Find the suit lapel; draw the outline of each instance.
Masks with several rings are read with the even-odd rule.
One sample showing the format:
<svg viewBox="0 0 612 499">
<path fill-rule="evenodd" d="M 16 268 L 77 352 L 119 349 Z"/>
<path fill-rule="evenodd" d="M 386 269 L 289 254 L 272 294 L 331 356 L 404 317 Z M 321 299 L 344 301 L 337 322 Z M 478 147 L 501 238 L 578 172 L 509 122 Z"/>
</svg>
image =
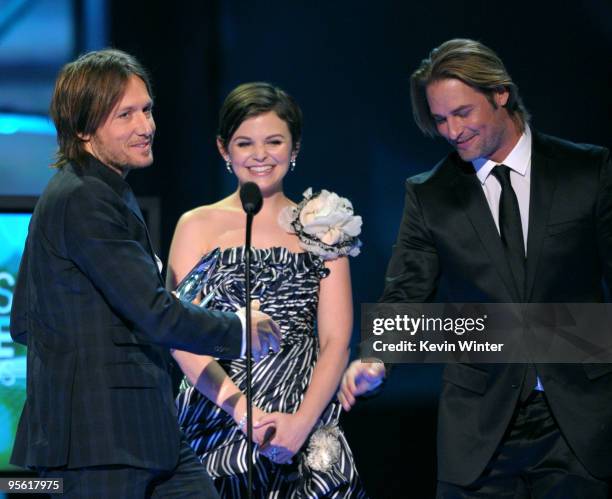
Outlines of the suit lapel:
<svg viewBox="0 0 612 499">
<path fill-rule="evenodd" d="M 163 279 L 157 265 L 155 252 L 152 244 L 144 218 L 134 194 L 132 190 L 124 179 L 105 165 L 91 155 L 87 155 L 87 159 L 83 167 L 76 164 L 71 164 L 68 166 L 75 175 L 91 175 L 101 180 L 111 188 L 122 200 L 142 225 L 145 231 L 149 248 L 149 252 L 155 264 L 161 284 L 164 285 Z"/>
<path fill-rule="evenodd" d="M 147 227 L 143 216 L 137 201 L 131 189 L 127 189 L 123 194 L 123 199 L 125 203 L 128 207 L 145 227 Z"/>
<path fill-rule="evenodd" d="M 158 275 L 163 286 L 163 279 L 157 263 L 158 258 L 154 251 L 146 223 L 135 196 L 131 189 L 127 189 L 123 194 L 123 199 L 125 203 L 128 207 L 142 224 L 146 234 L 147 240 L 149 247 L 149 251 L 155 263 L 155 265 L 158 271 Z"/>
<path fill-rule="evenodd" d="M 527 301 L 531 301 L 537 266 L 540 257 L 542 245 L 557 180 L 551 162 L 542 152 L 541 139 L 534 132 L 533 139 L 531 167 L 530 205 L 528 231 L 526 276 L 526 295 Z"/>
<path fill-rule="evenodd" d="M 520 301 L 518 292 L 505 255 L 501 240 L 481 185 L 475 173 L 472 164 L 456 161 L 462 171 L 456 178 L 456 184 L 453 190 L 456 194 L 460 203 L 473 226 L 493 265 L 507 289 L 513 301 Z"/>
</svg>

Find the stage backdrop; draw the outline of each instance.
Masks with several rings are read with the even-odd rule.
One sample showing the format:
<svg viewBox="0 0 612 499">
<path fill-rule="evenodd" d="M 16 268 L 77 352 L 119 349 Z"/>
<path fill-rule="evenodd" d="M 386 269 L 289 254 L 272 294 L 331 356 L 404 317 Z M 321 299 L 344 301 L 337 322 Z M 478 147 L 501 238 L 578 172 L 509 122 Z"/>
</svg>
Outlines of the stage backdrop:
<svg viewBox="0 0 612 499">
<path fill-rule="evenodd" d="M 12 448 L 14 434 L 25 398 L 26 364 L 26 351 L 25 347 L 12 342 L 9 332 L 10 311 L 16 279 L 31 213 L 24 213 L 0 212 L 0 422 L 0 469 L 7 469 Z"/>
</svg>

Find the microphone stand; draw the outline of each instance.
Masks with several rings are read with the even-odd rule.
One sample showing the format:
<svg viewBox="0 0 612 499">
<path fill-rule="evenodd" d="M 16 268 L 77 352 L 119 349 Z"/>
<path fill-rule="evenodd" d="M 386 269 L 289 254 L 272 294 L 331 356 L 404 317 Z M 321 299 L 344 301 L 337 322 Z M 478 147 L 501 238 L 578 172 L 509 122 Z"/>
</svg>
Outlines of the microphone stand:
<svg viewBox="0 0 612 499">
<path fill-rule="evenodd" d="M 253 489 L 253 425 L 252 402 L 252 344 L 251 305 L 251 244 L 252 224 L 254 215 L 260 211 L 263 202 L 261 192 L 258 186 L 252 182 L 247 182 L 240 187 L 240 198 L 243 209 L 247 215 L 246 224 L 245 247 L 245 275 L 246 313 L 246 401 L 247 409 L 246 413 L 247 419 L 247 460 L 248 482 L 248 498 L 252 499 Z"/>
<path fill-rule="evenodd" d="M 252 384 L 252 342 L 251 331 L 252 327 L 251 322 L 251 283 L 250 279 L 251 257 L 251 237 L 253 217 L 253 213 L 247 213 L 246 226 L 245 249 L 245 283 L 246 305 L 246 378 L 247 432 L 247 460 L 248 482 L 248 498 L 252 499 L 253 489 L 253 443 Z"/>
</svg>

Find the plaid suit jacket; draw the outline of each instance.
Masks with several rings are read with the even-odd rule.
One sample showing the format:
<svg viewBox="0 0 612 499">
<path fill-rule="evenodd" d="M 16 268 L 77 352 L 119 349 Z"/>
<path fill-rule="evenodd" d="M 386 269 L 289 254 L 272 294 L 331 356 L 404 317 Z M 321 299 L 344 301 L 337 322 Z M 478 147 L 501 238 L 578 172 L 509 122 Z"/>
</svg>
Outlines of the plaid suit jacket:
<svg viewBox="0 0 612 499">
<path fill-rule="evenodd" d="M 37 203 L 31 222 L 15 290 L 11 318 L 11 334 L 14 340 L 27 345 L 27 398 L 19 424 L 11 463 L 25 467 L 79 467 L 114 464 L 157 469 L 170 469 L 177 464 L 180 439 L 168 367 L 168 347 L 228 358 L 240 356 L 242 329 L 237 315 L 204 310 L 178 300 L 165 290 L 142 216 L 130 187 L 122 178 L 91 156 L 83 165 L 69 164 L 56 173 Z"/>
</svg>

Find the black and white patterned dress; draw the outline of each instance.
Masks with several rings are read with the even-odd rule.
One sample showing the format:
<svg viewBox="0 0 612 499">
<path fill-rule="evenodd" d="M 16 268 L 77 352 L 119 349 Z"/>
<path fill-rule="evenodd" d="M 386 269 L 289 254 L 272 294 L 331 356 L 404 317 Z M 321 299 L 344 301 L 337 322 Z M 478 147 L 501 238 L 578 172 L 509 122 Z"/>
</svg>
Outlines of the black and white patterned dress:
<svg viewBox="0 0 612 499">
<path fill-rule="evenodd" d="M 279 353 L 271 353 L 253 366 L 253 403 L 265 412 L 296 412 L 310 383 L 319 348 L 315 327 L 320 279 L 325 278 L 329 272 L 321 258 L 309 252 L 295 253 L 280 247 L 265 249 L 253 249 L 251 260 L 252 297 L 261 301 L 260 310 L 271 316 L 282 329 L 281 347 Z M 289 466 L 276 464 L 259 454 L 258 447 L 254 445 L 255 466 L 254 471 L 255 497 L 274 498 L 365 497 L 354 463 L 351 451 L 342 432 L 337 427 L 341 406 L 333 400 L 323 412 L 313 431 L 323 428 L 323 432 L 333 435 L 337 458 L 330 467 L 315 469 L 308 465 L 308 446 L 310 437 Z M 184 387 L 177 399 L 179 422 L 188 440 L 213 480 L 222 497 L 246 498 L 247 482 L 246 438 L 231 417 L 192 387 Z M 203 287 L 202 295 L 214 294 L 207 307 L 231 312 L 244 305 L 244 247 L 222 250 L 215 270 Z M 244 360 L 219 361 L 235 384 L 245 393 L 246 368 Z"/>
</svg>

